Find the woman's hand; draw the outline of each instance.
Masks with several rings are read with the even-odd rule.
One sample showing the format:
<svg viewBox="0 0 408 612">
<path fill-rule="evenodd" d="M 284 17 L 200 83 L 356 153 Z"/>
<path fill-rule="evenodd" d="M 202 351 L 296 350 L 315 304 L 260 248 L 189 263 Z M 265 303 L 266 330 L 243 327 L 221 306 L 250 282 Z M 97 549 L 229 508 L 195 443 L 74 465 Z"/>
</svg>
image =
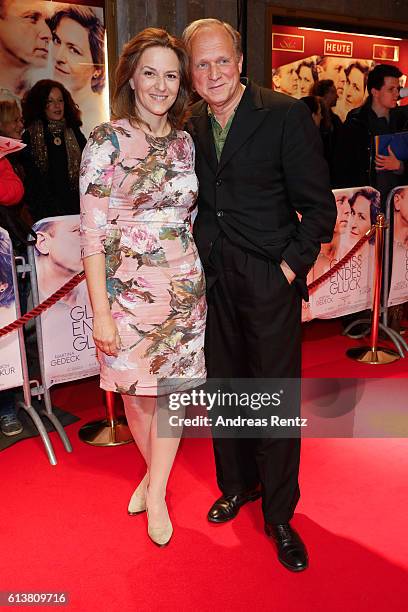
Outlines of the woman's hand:
<svg viewBox="0 0 408 612">
<path fill-rule="evenodd" d="M 392 150 L 389 144 L 388 149 L 389 155 L 376 155 L 375 162 L 376 166 L 376 170 L 384 171 L 382 170 L 391 171 L 399 171 L 401 168 L 401 161 L 397 158 Z"/>
<path fill-rule="evenodd" d="M 107 355 L 117 356 L 120 348 L 120 338 L 115 321 L 110 312 L 105 315 L 94 315 L 93 322 L 93 337 L 96 347 Z"/>
</svg>

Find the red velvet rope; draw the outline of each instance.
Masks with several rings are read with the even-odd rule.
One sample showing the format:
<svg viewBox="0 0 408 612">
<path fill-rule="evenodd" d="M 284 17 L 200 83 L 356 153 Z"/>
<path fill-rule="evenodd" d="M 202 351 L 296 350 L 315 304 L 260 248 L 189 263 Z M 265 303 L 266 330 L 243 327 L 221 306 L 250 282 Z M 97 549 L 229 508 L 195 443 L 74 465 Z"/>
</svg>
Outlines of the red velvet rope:
<svg viewBox="0 0 408 612">
<path fill-rule="evenodd" d="M 85 273 L 82 271 L 76 275 L 45 300 L 29 312 L 15 320 L 15 321 L 0 329 L 0 337 L 8 334 L 17 329 L 33 318 L 39 315 L 43 312 L 48 309 L 78 285 L 85 277 Z"/>
<path fill-rule="evenodd" d="M 317 279 L 308 285 L 308 290 L 312 291 L 323 283 L 333 274 L 352 258 L 352 257 L 374 234 L 376 230 L 376 225 L 373 225 L 369 231 L 356 243 L 348 253 L 331 268 Z"/>
<path fill-rule="evenodd" d="M 33 309 L 13 322 L 0 329 L 0 338 L 14 331 L 32 319 L 48 309 L 78 285 L 86 277 L 83 271 L 76 275 L 66 283 L 53 294 Z M 311 292 L 324 282 L 341 267 L 350 260 L 353 255 L 362 247 L 364 243 L 370 239 L 375 232 L 376 227 L 374 224 L 369 232 L 362 237 L 344 257 L 329 270 L 317 279 L 312 282 L 308 287 Z"/>
</svg>

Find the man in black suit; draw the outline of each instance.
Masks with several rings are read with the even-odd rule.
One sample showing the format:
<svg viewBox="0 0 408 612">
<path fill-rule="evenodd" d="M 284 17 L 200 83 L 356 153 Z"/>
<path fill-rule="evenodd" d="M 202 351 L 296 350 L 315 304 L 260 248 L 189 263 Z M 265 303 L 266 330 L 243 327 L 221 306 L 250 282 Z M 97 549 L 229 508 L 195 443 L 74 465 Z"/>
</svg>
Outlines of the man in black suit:
<svg viewBox="0 0 408 612">
<path fill-rule="evenodd" d="M 300 378 L 300 346 L 301 296 L 307 299 L 306 276 L 320 250 L 320 242 L 330 242 L 336 216 L 336 207 L 329 186 L 328 169 L 323 157 L 320 137 L 306 105 L 282 94 L 261 88 L 251 82 L 241 83 L 242 54 L 239 34 L 230 25 L 214 19 L 203 19 L 188 25 L 183 36 L 190 53 L 193 87 L 203 99 L 194 106 L 190 127 L 196 148 L 196 169 L 199 181 L 198 213 L 194 227 L 194 235 L 207 276 L 208 306 L 206 353 L 208 375 L 212 378 Z M 261 496 L 266 533 L 277 543 L 279 560 L 290 570 L 299 571 L 307 567 L 307 551 L 300 538 L 289 525 L 299 498 L 298 475 L 300 448 L 300 438 L 287 439 L 254 439 L 214 438 L 217 479 L 222 495 L 209 510 L 208 519 L 217 524 L 235 518 L 242 504 Z"/>
</svg>

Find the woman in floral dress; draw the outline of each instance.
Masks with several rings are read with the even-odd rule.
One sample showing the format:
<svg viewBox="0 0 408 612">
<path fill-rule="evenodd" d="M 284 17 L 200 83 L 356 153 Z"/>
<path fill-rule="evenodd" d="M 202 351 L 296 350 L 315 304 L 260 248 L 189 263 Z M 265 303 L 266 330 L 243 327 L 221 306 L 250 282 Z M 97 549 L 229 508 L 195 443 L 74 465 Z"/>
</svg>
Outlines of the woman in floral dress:
<svg viewBox="0 0 408 612">
<path fill-rule="evenodd" d="M 147 466 L 146 474 L 130 499 L 128 512 L 133 515 L 148 509 L 148 534 L 155 543 L 163 546 L 171 539 L 172 527 L 165 501 L 167 481 L 179 444 L 179 437 L 165 438 L 157 435 L 157 397 L 170 392 L 172 385 L 194 387 L 205 380 L 204 339 L 206 308 L 204 275 L 191 232 L 191 213 L 195 205 L 197 181 L 194 171 L 194 151 L 191 137 L 181 129 L 185 121 L 189 95 L 188 59 L 183 43 L 163 30 L 148 28 L 137 35 L 124 47 L 117 69 L 115 91 L 113 97 L 113 120 L 94 129 L 83 153 L 80 177 L 81 205 L 81 239 L 86 277 L 94 315 L 93 332 L 101 367 L 101 388 L 121 393 L 130 429 Z"/>
</svg>

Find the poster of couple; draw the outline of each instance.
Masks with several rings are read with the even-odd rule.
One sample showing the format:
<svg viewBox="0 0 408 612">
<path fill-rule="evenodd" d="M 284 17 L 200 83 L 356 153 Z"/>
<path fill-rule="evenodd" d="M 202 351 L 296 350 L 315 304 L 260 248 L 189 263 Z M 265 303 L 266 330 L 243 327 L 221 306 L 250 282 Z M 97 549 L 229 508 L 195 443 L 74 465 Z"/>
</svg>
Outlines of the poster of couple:
<svg viewBox="0 0 408 612">
<path fill-rule="evenodd" d="M 39 0 L 0 0 L 0 96 L 13 95 L 21 99 L 30 88 L 41 79 L 51 79 L 60 83 L 69 91 L 80 110 L 83 124 L 82 131 L 87 138 L 93 127 L 109 118 L 109 102 L 106 71 L 105 34 L 103 4 L 100 0 L 93 0 L 97 6 Z"/>
</svg>

